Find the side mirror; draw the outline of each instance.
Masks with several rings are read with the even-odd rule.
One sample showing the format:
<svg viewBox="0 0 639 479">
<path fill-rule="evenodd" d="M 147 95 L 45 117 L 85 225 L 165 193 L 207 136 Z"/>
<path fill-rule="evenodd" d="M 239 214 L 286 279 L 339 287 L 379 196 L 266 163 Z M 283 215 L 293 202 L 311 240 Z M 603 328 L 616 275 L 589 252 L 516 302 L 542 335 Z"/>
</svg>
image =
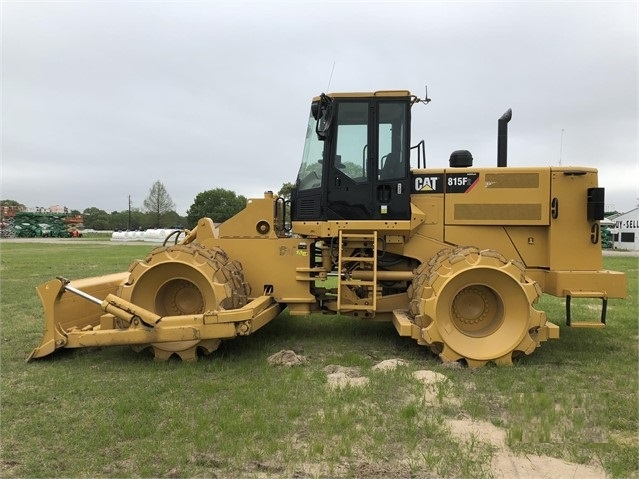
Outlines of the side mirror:
<svg viewBox="0 0 639 479">
<path fill-rule="evenodd" d="M 329 135 L 333 112 L 332 99 L 323 93 L 320 96 L 320 101 L 313 103 L 311 110 L 316 121 L 316 133 L 319 141 L 324 141 Z"/>
<path fill-rule="evenodd" d="M 314 119 L 317 120 L 318 118 L 319 113 L 320 109 L 320 105 L 319 101 L 315 101 L 317 102 L 313 102 L 311 106 L 311 113 Z"/>
</svg>

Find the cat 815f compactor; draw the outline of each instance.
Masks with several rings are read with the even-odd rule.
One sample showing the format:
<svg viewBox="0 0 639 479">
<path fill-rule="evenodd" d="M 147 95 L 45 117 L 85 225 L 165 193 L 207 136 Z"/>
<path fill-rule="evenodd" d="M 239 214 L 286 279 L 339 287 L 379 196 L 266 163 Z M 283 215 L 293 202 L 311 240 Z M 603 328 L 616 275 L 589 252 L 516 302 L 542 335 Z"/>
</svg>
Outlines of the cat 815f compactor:
<svg viewBox="0 0 639 479">
<path fill-rule="evenodd" d="M 268 192 L 262 198 L 249 200 L 245 209 L 216 228 L 212 219 L 204 218 L 178 242 L 154 249 L 144 260 L 134 261 L 126 272 L 79 280 L 54 279 L 37 287 L 45 312 L 44 338 L 28 359 L 44 357 L 61 348 L 121 345 L 152 349 L 157 360 L 176 354 L 184 360 L 196 360 L 198 351 L 212 352 L 223 340 L 251 334 L 278 316 L 285 307 L 293 317 L 321 312 L 392 321 L 400 335 L 411 337 L 446 361 L 464 361 L 472 368 L 488 363 L 511 364 L 513 355 L 532 353 L 542 342 L 559 336 L 559 328 L 534 306 L 542 292 L 565 298 L 567 325 L 601 327 L 605 324 L 608 298 L 625 298 L 626 280 L 624 273 L 603 270 L 599 222 L 604 216 L 604 190 L 598 186 L 597 169 L 582 167 L 506 167 L 508 110 L 498 121 L 497 167 L 473 167 L 470 151 L 453 151 L 447 167 L 426 165 L 424 142 L 411 146 L 411 108 L 424 102 L 407 91 L 382 91 L 370 93 L 323 94 L 312 101 L 302 162 L 290 201 Z M 600 298 L 601 317 L 591 323 L 571 320 L 571 299 Z"/>
</svg>

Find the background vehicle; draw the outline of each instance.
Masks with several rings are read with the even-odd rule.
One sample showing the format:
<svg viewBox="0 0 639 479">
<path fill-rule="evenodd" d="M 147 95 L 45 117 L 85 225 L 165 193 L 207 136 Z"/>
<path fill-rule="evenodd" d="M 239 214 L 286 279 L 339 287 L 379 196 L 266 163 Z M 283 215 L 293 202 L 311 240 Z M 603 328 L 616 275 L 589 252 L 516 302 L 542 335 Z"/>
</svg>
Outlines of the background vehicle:
<svg viewBox="0 0 639 479">
<path fill-rule="evenodd" d="M 44 338 L 28 359 L 45 356 L 60 348 L 131 344 L 140 349 L 150 346 L 159 360 L 176 354 L 186 361 L 196 359 L 198 350 L 214 351 L 222 340 L 254 333 L 287 307 L 291 315 L 304 316 L 314 312 L 337 313 L 372 320 L 391 320 L 401 336 L 410 336 L 446 361 L 464 360 L 472 368 L 490 361 L 510 365 L 513 354 L 530 354 L 545 340 L 559 337 L 559 328 L 534 306 L 542 292 L 566 298 L 567 323 L 572 326 L 603 327 L 608 299 L 626 297 L 625 274 L 602 269 L 599 220 L 603 219 L 604 191 L 597 184 L 597 169 L 580 167 L 507 167 L 506 146 L 510 109 L 499 121 L 497 167 L 475 168 L 468 150 L 452 152 L 448 167 L 426 165 L 423 142 L 411 147 L 411 109 L 422 101 L 405 90 L 372 92 L 323 95 L 313 98 L 302 162 L 291 201 L 267 192 L 263 198 L 249 200 L 244 210 L 217 227 L 206 217 L 176 245 L 155 248 L 146 259 L 132 263 L 127 272 L 70 282 L 60 278 L 37 287 L 46 316 Z M 601 316 L 596 322 L 573 322 L 570 307 L 572 298 L 601 298 Z"/>
</svg>

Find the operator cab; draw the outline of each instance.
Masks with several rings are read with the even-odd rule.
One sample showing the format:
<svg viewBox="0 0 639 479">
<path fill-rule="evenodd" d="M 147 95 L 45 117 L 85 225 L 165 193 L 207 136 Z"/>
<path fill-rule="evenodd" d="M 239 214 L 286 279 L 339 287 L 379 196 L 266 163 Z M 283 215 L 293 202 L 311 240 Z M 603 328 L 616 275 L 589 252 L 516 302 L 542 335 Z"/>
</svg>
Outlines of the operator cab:
<svg viewBox="0 0 639 479">
<path fill-rule="evenodd" d="M 302 161 L 292 197 L 292 221 L 351 220 L 403 220 L 410 219 L 409 157 L 410 153 L 410 108 L 414 97 L 407 90 L 348 95 L 335 94 L 318 96 L 312 103 Z"/>
</svg>

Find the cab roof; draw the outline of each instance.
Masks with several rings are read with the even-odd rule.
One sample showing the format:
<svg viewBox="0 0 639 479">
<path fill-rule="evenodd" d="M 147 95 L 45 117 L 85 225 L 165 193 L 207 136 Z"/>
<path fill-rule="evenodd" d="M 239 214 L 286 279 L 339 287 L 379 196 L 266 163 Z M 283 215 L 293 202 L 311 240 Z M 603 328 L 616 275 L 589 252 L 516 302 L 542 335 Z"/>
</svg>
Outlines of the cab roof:
<svg viewBox="0 0 639 479">
<path fill-rule="evenodd" d="M 369 92 L 339 92 L 326 94 L 332 98 L 363 98 L 386 97 L 410 97 L 414 96 L 407 90 L 379 90 L 381 91 Z M 321 97 L 317 96 L 313 98 L 313 101 L 319 101 Z"/>
</svg>

